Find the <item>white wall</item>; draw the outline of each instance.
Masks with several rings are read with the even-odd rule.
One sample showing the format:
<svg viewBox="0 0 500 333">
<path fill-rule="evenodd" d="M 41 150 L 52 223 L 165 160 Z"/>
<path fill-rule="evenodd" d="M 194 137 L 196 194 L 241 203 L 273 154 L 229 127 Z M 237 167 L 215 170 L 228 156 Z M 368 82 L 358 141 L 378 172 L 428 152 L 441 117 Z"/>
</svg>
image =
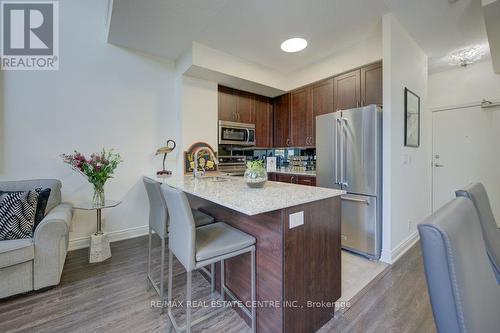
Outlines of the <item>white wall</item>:
<svg viewBox="0 0 500 333">
<path fill-rule="evenodd" d="M 433 134 L 434 148 L 435 153 L 441 155 L 440 163 L 446 166 L 434 171 L 435 191 L 434 195 L 435 209 L 447 201 L 452 199 L 454 195 L 454 190 L 471 182 L 480 181 L 485 185 L 490 198 L 490 202 L 498 223 L 500 223 L 500 174 L 497 169 L 500 164 L 500 155 L 497 150 L 500 142 L 500 107 L 484 109 L 477 106 L 452 109 L 433 113 L 433 126 L 435 130 Z M 450 107 L 477 104 L 483 99 L 500 101 L 500 74 L 495 74 L 490 60 L 470 65 L 465 68 L 459 67 L 443 72 L 436 73 L 429 76 L 429 105 L 431 109 L 446 109 Z"/>
<path fill-rule="evenodd" d="M 428 106 L 432 109 L 464 104 L 481 102 L 482 98 L 492 100 L 500 100 L 500 74 L 493 73 L 493 67 L 491 61 L 484 61 L 464 67 L 451 68 L 447 71 L 435 73 L 429 76 L 429 101 Z"/>
<path fill-rule="evenodd" d="M 161 159 L 153 155 L 156 148 L 167 139 L 175 137 L 174 80 L 174 65 L 105 43 L 105 20 L 108 0 L 95 0 L 91 2 L 81 1 L 60 1 L 60 71 L 4 71 L 3 107 L 0 111 L 0 179 L 5 180 L 36 178 L 57 178 L 63 181 L 63 199 L 74 203 L 89 200 L 92 194 L 91 187 L 85 179 L 63 164 L 59 155 L 77 149 L 85 153 L 97 151 L 104 147 L 116 149 L 122 155 L 124 162 L 118 167 L 115 178 L 110 180 L 106 186 L 106 196 L 110 199 L 123 199 L 123 205 L 104 211 L 105 228 L 113 239 L 146 231 L 148 213 L 147 198 L 140 179 L 143 174 L 150 174 L 161 167 Z M 86 237 L 95 231 L 95 214 L 76 210 L 70 239 L 77 240 L 73 245 L 81 246 L 86 244 Z"/>
<path fill-rule="evenodd" d="M 218 92 L 217 83 L 190 77 L 184 75 L 180 78 L 182 83 L 181 88 L 181 98 L 179 122 L 181 130 L 179 147 L 183 150 L 178 150 L 178 154 L 177 167 L 177 172 L 181 175 L 184 171 L 184 161 L 183 152 L 187 150 L 193 143 L 200 142 L 208 143 L 214 150 L 217 150 L 218 142 L 217 134 L 218 132 L 218 126 L 217 122 L 218 116 Z"/>
<path fill-rule="evenodd" d="M 431 213 L 431 167 L 430 163 L 431 145 L 431 117 L 427 107 L 427 57 L 416 43 L 392 14 L 388 14 L 383 17 L 383 78 L 384 82 L 383 115 L 383 239 L 382 260 L 390 263 L 397 259 L 416 239 L 416 224 Z M 405 86 L 421 97 L 421 144 L 419 148 L 404 147 L 404 90 Z"/>
</svg>

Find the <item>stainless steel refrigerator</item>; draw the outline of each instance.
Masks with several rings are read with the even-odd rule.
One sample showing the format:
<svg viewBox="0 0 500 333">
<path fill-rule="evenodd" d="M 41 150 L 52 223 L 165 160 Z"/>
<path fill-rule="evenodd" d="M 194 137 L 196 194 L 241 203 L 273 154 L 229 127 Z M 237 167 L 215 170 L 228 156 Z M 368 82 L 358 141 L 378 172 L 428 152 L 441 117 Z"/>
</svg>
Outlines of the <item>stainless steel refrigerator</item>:
<svg viewBox="0 0 500 333">
<path fill-rule="evenodd" d="M 335 112 L 316 117 L 317 186 L 346 190 L 347 194 L 342 196 L 341 232 L 342 236 L 342 247 L 372 259 L 380 258 L 381 245 L 382 169 L 382 110 L 373 104 L 365 107 Z"/>
</svg>

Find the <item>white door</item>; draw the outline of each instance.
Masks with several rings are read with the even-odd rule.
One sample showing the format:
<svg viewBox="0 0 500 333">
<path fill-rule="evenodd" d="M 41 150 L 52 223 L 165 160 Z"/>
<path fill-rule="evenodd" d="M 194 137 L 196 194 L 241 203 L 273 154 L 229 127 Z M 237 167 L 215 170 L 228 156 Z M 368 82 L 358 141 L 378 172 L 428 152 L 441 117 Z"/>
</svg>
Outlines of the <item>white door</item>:
<svg viewBox="0 0 500 333">
<path fill-rule="evenodd" d="M 489 194 L 491 204 L 497 220 L 500 221 L 500 108 L 490 109 L 482 109 L 478 107 L 467 108 L 433 112 L 433 210 L 436 210 L 455 197 L 454 191 L 472 182 L 483 182 Z"/>
</svg>

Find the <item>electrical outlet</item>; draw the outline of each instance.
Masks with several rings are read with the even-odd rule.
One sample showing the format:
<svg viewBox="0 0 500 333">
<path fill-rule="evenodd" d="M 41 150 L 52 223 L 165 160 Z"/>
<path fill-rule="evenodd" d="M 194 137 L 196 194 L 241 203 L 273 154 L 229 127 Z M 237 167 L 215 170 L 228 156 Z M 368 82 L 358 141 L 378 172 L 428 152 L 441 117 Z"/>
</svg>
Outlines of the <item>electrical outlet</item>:
<svg viewBox="0 0 500 333">
<path fill-rule="evenodd" d="M 304 212 L 302 211 L 295 213 L 289 215 L 289 229 L 291 229 L 300 226 L 304 224 Z"/>
</svg>

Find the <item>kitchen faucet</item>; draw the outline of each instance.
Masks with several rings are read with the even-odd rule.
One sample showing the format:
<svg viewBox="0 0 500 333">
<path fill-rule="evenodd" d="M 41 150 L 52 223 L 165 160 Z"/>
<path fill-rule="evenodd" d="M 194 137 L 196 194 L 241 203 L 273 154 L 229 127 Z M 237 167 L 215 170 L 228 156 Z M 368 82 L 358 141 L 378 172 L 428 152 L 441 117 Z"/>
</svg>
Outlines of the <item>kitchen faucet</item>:
<svg viewBox="0 0 500 333">
<path fill-rule="evenodd" d="M 193 152 L 194 163 L 195 165 L 193 172 L 193 177 L 196 178 L 201 177 L 205 175 L 205 166 L 202 166 L 202 171 L 198 171 L 199 164 L 198 157 L 198 153 L 203 150 L 208 150 L 211 157 L 216 165 L 219 163 L 217 158 L 211 148 L 207 146 L 198 146 Z"/>
</svg>

